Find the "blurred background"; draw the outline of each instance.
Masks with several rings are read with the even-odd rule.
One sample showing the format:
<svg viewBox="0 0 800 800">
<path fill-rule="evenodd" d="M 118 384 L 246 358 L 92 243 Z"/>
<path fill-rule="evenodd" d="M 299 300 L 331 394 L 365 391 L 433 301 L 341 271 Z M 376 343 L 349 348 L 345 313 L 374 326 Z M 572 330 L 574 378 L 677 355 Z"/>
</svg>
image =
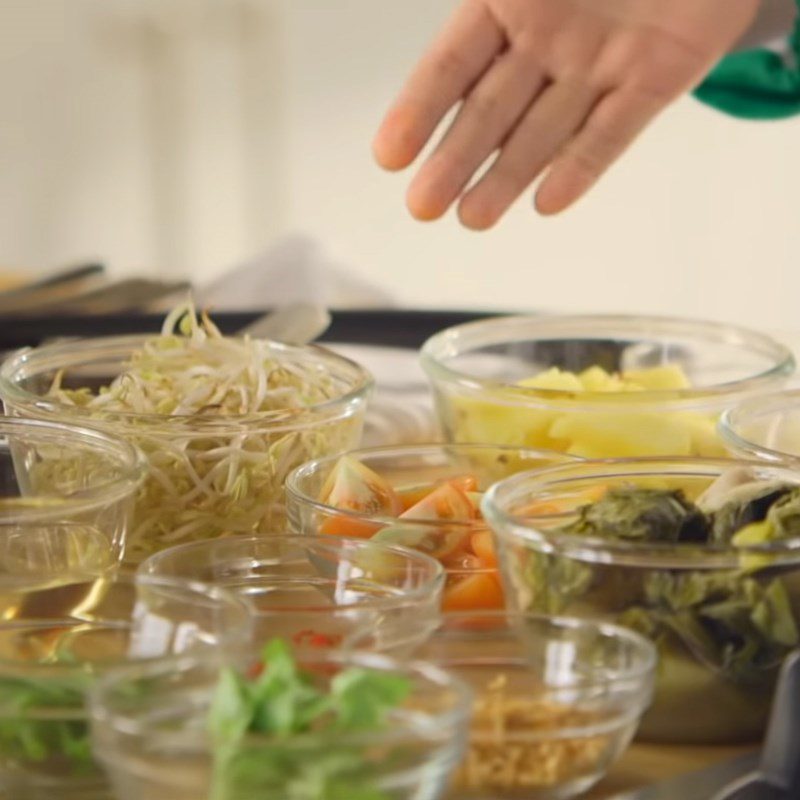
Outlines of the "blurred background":
<svg viewBox="0 0 800 800">
<path fill-rule="evenodd" d="M 258 263 L 268 249 L 298 233 L 315 241 L 322 261 L 375 288 L 354 301 L 414 307 L 636 311 L 700 316 L 774 328 L 794 328 L 800 276 L 795 236 L 800 202 L 800 121 L 749 123 L 729 119 L 686 98 L 654 126 L 581 206 L 557 219 L 538 219 L 526 197 L 494 231 L 477 234 L 462 229 L 453 217 L 431 225 L 410 220 L 402 203 L 409 176 L 384 174 L 371 161 L 370 142 L 378 121 L 411 64 L 456 3 L 443 0 L 0 0 L 0 271 L 10 280 L 89 260 L 103 262 L 113 274 L 190 280 L 202 286 L 244 263 Z M 270 287 L 245 294 L 246 306 L 270 306 Z"/>
</svg>

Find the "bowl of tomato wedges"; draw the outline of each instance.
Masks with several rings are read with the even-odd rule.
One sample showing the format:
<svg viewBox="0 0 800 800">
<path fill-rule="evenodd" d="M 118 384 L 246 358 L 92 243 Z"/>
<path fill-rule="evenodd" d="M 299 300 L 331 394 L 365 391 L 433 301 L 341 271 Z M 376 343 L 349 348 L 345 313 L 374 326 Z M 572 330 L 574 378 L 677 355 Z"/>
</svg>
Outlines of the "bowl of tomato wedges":
<svg viewBox="0 0 800 800">
<path fill-rule="evenodd" d="M 367 539 L 414 548 L 440 560 L 448 575 L 442 605 L 444 611 L 503 608 L 505 603 L 498 569 L 494 537 L 479 509 L 483 493 L 496 482 L 513 474 L 576 458 L 553 452 L 519 447 L 473 444 L 417 444 L 356 450 L 337 457 L 328 457 L 308 462 L 291 473 L 286 483 L 289 526 L 297 533 Z"/>
</svg>

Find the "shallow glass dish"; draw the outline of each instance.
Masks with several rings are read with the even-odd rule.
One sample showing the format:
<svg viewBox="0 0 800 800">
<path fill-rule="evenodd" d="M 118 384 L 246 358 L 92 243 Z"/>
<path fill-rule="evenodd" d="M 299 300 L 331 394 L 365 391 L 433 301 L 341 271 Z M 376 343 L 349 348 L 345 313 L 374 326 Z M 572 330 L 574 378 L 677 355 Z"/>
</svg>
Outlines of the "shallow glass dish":
<svg viewBox="0 0 800 800">
<path fill-rule="evenodd" d="M 445 572 L 437 561 L 412 549 L 351 539 L 278 534 L 258 537 L 232 537 L 178 546 L 153 555 L 139 567 L 143 574 L 196 580 L 236 592 L 247 601 L 255 616 L 255 638 L 262 643 L 278 635 L 296 644 L 324 648 L 347 648 L 351 638 L 371 629 L 377 635 L 375 650 L 390 650 L 396 646 L 396 636 L 412 642 L 423 639 L 436 624 Z"/>
<path fill-rule="evenodd" d="M 721 438 L 733 454 L 745 458 L 757 458 L 765 461 L 789 464 L 796 468 L 800 463 L 800 389 L 771 393 L 751 398 L 723 413 L 719 426 Z"/>
<path fill-rule="evenodd" d="M 128 442 L 100 431 L 45 421 L 8 418 L 0 418 L 0 615 L 2 619 L 6 592 L 13 592 L 16 586 L 31 588 L 84 576 L 101 574 L 116 567 L 122 558 L 132 517 L 134 496 L 146 477 L 143 456 Z"/>
<path fill-rule="evenodd" d="M 8 608 L 0 624 L 0 796 L 21 800 L 111 800 L 112 795 L 102 771 L 96 764 L 91 751 L 85 697 L 95 681 L 109 669 L 133 662 L 152 664 L 187 653 L 216 648 L 228 649 L 248 646 L 252 623 L 246 604 L 220 590 L 171 579 L 119 576 L 18 593 L 15 609 Z"/>
<path fill-rule="evenodd" d="M 188 415 L 119 413 L 81 407 L 47 396 L 58 375 L 61 388 L 100 390 L 122 373 L 132 356 L 154 337 L 132 336 L 72 341 L 21 351 L 7 360 L 0 369 L 0 392 L 7 414 L 102 427 L 123 436 L 141 448 L 148 460 L 148 476 L 138 495 L 127 554 L 129 563 L 137 563 L 165 546 L 232 533 L 258 533 L 279 527 L 284 519 L 284 483 L 287 473 L 306 460 L 351 449 L 359 440 L 372 379 L 359 365 L 322 348 L 269 343 L 269 356 L 282 364 L 302 366 L 323 374 L 332 387 L 332 399 L 305 408 L 237 416 L 206 413 Z"/>
<path fill-rule="evenodd" d="M 380 671 L 405 678 L 411 685 L 405 702 L 391 712 L 386 728 L 361 733 L 324 731 L 275 737 L 264 734 L 246 734 L 235 756 L 247 761 L 247 769 L 234 770 L 237 781 L 235 789 L 226 781 L 217 793 L 212 787 L 220 782 L 207 723 L 213 694 L 219 679 L 219 666 L 213 660 L 186 658 L 175 668 L 162 666 L 124 669 L 107 676 L 94 690 L 91 702 L 93 737 L 96 754 L 110 774 L 118 800 L 232 800 L 246 797 L 267 800 L 313 800 L 324 797 L 352 800 L 437 800 L 462 753 L 472 695 L 460 680 L 430 665 L 402 663 L 374 655 L 329 652 L 314 654 L 313 660 L 301 660 L 300 667 L 313 676 L 316 687 L 327 689 L 342 670 L 352 667 Z M 313 781 L 322 764 L 331 765 L 336 759 L 340 776 L 340 790 Z"/>
<path fill-rule="evenodd" d="M 559 527 L 576 519 L 578 510 L 614 487 L 680 489 L 692 501 L 724 473 L 745 467 L 759 480 L 800 484 L 800 474 L 759 462 L 716 459 L 622 459 L 580 463 L 518 475 L 496 485 L 486 495 L 483 510 L 498 536 L 501 568 L 509 605 L 517 610 L 564 614 L 624 622 L 655 637 L 660 657 L 654 704 L 643 720 L 641 735 L 648 740 L 686 744 L 715 744 L 757 741 L 763 734 L 782 657 L 793 645 L 769 630 L 778 603 L 786 616 L 789 628 L 795 630 L 800 619 L 800 537 L 749 545 L 653 542 L 597 537 L 560 531 Z M 734 636 L 732 630 L 751 630 L 750 638 Z"/>
<path fill-rule="evenodd" d="M 594 621 L 497 611 L 444 614 L 440 627 L 413 654 L 458 676 L 472 688 L 475 698 L 467 752 L 452 782 L 449 796 L 459 800 L 468 798 L 546 800 L 573 798 L 593 786 L 628 746 L 652 697 L 656 660 L 655 648 L 647 639 L 623 627 Z"/>
<path fill-rule="evenodd" d="M 780 387 L 796 367 L 790 349 L 759 333 L 724 324 L 657 317 L 578 316 L 503 317 L 448 328 L 428 340 L 422 349 L 422 363 L 433 388 L 440 422 L 449 442 L 490 442 L 551 449 L 589 458 L 674 455 L 725 456 L 725 450 L 715 430 L 720 412 L 755 394 Z M 594 367 L 609 373 L 599 378 L 579 380 L 576 375 Z M 620 390 L 619 374 L 633 383 L 637 390 Z M 539 375 L 536 387 L 519 385 Z M 542 381 L 541 374 L 555 368 L 570 375 L 553 372 Z"/>
<path fill-rule="evenodd" d="M 296 532 L 313 535 L 324 534 L 362 538 L 410 546 L 436 558 L 444 565 L 447 577 L 443 598 L 443 610 L 504 607 L 492 535 L 480 515 L 467 520 L 467 515 L 480 507 L 477 496 L 498 480 L 520 471 L 568 460 L 563 454 L 526 448 L 485 445 L 457 445 L 423 444 L 374 448 L 351 451 L 345 455 L 378 475 L 400 503 L 396 515 L 341 508 L 320 501 L 330 477 L 340 461 L 338 456 L 307 462 L 290 474 L 286 484 L 289 524 Z M 440 498 L 446 507 L 441 514 L 460 518 L 433 518 L 433 512 L 415 513 L 413 507 L 430 496 L 429 491 L 451 482 L 457 484 L 450 496 Z M 409 510 L 413 517 L 397 518 Z"/>
</svg>

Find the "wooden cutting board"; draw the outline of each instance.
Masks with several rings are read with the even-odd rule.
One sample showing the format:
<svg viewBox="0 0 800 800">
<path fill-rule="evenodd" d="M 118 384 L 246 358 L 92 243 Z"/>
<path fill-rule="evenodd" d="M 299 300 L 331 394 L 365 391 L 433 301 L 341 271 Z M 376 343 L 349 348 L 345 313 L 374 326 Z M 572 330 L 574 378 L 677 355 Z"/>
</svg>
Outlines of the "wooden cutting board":
<svg viewBox="0 0 800 800">
<path fill-rule="evenodd" d="M 718 763 L 729 760 L 753 751 L 753 746 L 696 747 L 644 744 L 633 744 L 612 768 L 608 775 L 595 789 L 585 796 L 586 800 L 606 800 L 621 792 L 645 787 L 673 777 L 703 769 Z"/>
</svg>

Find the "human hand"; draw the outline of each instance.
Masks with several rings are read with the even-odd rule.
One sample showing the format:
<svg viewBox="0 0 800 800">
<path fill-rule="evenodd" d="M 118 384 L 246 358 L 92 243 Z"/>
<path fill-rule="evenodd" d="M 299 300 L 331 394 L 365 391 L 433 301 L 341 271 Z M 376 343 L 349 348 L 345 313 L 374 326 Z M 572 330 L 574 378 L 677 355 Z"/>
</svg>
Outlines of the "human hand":
<svg viewBox="0 0 800 800">
<path fill-rule="evenodd" d="M 535 198 L 536 208 L 543 214 L 559 213 L 584 194 L 663 108 L 699 82 L 752 23 L 761 0 L 465 0 L 419 62 L 383 122 L 374 142 L 375 159 L 386 169 L 399 170 L 412 164 L 449 110 L 462 100 L 457 116 L 413 179 L 406 198 L 410 212 L 419 220 L 439 219 L 456 200 L 463 225 L 480 230 L 493 226 L 526 188 L 547 169 Z M 470 185 L 484 163 L 496 153 L 489 170 Z"/>
</svg>

